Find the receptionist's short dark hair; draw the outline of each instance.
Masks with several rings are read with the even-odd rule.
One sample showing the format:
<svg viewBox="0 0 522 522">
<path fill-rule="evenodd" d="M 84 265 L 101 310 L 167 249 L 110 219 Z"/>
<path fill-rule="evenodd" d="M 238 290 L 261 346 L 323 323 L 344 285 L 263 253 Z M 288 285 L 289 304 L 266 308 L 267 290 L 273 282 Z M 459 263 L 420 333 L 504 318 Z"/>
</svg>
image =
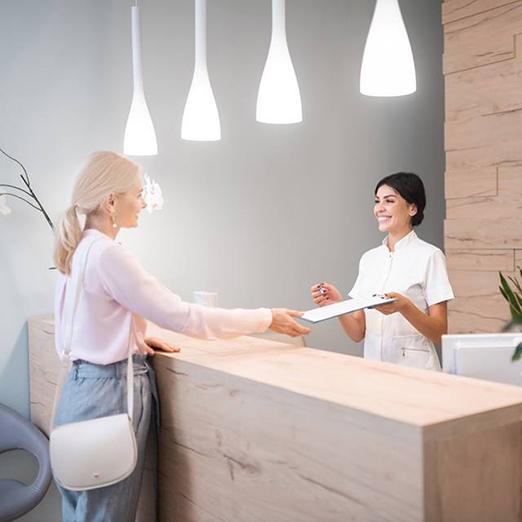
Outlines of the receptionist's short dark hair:
<svg viewBox="0 0 522 522">
<path fill-rule="evenodd" d="M 399 172 L 385 177 L 378 182 L 375 189 L 375 195 L 381 186 L 386 185 L 392 188 L 396 191 L 410 204 L 415 204 L 417 208 L 417 212 L 412 218 L 412 225 L 417 226 L 422 223 L 424 216 L 424 211 L 426 204 L 426 197 L 424 185 L 420 177 L 413 173 Z"/>
</svg>

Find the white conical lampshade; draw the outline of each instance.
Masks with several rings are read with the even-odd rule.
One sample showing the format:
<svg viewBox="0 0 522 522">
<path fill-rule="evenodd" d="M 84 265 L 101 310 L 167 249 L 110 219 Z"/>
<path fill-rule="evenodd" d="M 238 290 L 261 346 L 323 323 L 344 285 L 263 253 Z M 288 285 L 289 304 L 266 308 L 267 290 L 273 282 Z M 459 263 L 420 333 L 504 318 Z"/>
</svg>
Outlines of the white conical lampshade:
<svg viewBox="0 0 522 522">
<path fill-rule="evenodd" d="M 272 33 L 269 51 L 259 87 L 256 110 L 256 120 L 265 123 L 283 124 L 294 123 L 302 121 L 302 109 L 301 98 L 297 79 L 289 52 L 286 38 L 285 15 L 285 0 L 272 0 Z"/>
<path fill-rule="evenodd" d="M 221 139 L 221 131 L 219 115 L 208 73 L 206 54 L 206 0 L 195 0 L 195 63 L 194 74 L 184 110 L 182 122 L 181 137 L 186 140 L 205 141 L 215 141 Z"/>
<path fill-rule="evenodd" d="M 216 141 L 221 139 L 221 130 L 218 110 L 214 97 L 208 74 L 206 70 L 196 68 L 185 106 L 183 115 L 181 137 L 186 140 L 203 141 Z"/>
<path fill-rule="evenodd" d="M 141 58 L 141 44 L 140 33 L 139 12 L 137 6 L 131 6 L 132 30 L 133 70 L 134 91 L 130 110 L 126 126 L 124 140 L 124 153 L 128 155 L 138 156 L 145 155 L 156 155 L 158 152 L 156 136 L 154 128 L 144 95 Z"/>
<path fill-rule="evenodd" d="M 372 96 L 400 96 L 410 94 L 416 91 L 416 79 L 415 68 L 411 46 L 399 6 L 398 0 L 377 0 L 363 55 L 360 80 L 360 92 L 365 95 Z"/>
</svg>

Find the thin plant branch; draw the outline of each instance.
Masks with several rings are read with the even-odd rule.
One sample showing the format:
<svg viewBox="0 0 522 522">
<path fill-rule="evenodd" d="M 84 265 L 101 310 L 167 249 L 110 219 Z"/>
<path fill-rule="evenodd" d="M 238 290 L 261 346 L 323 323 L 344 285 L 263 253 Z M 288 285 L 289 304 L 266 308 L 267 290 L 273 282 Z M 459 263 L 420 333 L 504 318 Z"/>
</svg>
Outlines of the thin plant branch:
<svg viewBox="0 0 522 522">
<path fill-rule="evenodd" d="M 1 153 L 19 165 L 22 169 L 25 175 L 25 179 L 23 175 L 21 175 L 21 176 L 27 186 L 30 187 L 30 179 L 27 171 L 23 164 L 18 160 L 10 155 L 2 149 L 0 147 L 0 153 Z"/>
<path fill-rule="evenodd" d="M 21 168 L 23 173 L 19 174 L 21 179 L 27 190 L 19 186 L 1 183 L 0 188 L 14 190 L 19 192 L 19 194 L 14 194 L 8 190 L 5 192 L 0 192 L 0 196 L 12 197 L 22 201 L 43 214 L 45 219 L 53 232 L 54 230 L 54 224 L 31 186 L 29 175 L 24 165 L 18 160 L 0 148 L 0 153 L 2 154 L 14 162 Z M 32 201 L 27 200 L 24 196 L 29 197 Z M 50 270 L 54 270 L 56 268 L 51 266 Z"/>
<path fill-rule="evenodd" d="M 39 208 L 43 214 L 52 231 L 54 231 L 54 225 L 48 214 L 38 198 L 30 186 L 28 186 L 29 190 L 30 191 L 33 198 L 37 204 Z"/>
<path fill-rule="evenodd" d="M 0 196 L 8 196 L 16 198 L 26 203 L 35 209 L 40 212 L 42 212 L 42 209 L 28 201 L 22 197 L 18 196 L 18 195 L 7 192 L 2 192 L 1 191 Z"/>
<path fill-rule="evenodd" d="M 28 172 L 24 165 L 18 160 L 0 148 L 0 153 L 2 154 L 17 164 L 22 170 L 24 174 L 20 174 L 20 178 L 27 189 L 13 185 L 5 184 L 0 184 L 0 187 L 5 187 L 17 190 L 29 196 L 36 204 L 36 205 L 27 200 L 23 197 L 8 192 L 0 194 L 3 195 L 14 197 L 23 201 L 42 213 L 52 231 L 54 231 L 54 225 L 48 214 L 36 194 L 32 188 Z"/>
<path fill-rule="evenodd" d="M 24 190 L 24 189 L 14 185 L 6 184 L 0 184 L 0 187 L 15 189 L 22 192 L 31 197 L 32 197 L 32 194 L 28 191 Z"/>
</svg>

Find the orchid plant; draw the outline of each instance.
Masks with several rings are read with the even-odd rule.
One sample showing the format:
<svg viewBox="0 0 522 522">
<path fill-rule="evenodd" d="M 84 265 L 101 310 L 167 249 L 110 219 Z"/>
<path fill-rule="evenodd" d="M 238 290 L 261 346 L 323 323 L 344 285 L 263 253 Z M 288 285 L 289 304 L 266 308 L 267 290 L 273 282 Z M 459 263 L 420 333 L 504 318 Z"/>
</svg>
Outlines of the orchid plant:
<svg viewBox="0 0 522 522">
<path fill-rule="evenodd" d="M 51 230 L 54 230 L 54 224 L 33 189 L 29 175 L 23 164 L 18 160 L 0 148 L 0 153 L 18 165 L 22 171 L 19 175 L 22 182 L 20 185 L 0 183 L 0 215 L 5 216 L 11 214 L 12 210 L 8 204 L 8 198 L 14 198 L 24 202 L 37 211 L 42 213 Z M 150 213 L 156 210 L 162 210 L 164 201 L 160 185 L 145 173 L 144 195 L 144 199 L 147 205 L 146 209 Z"/>
<path fill-rule="evenodd" d="M 150 213 L 156 210 L 162 210 L 163 208 L 164 201 L 161 188 L 159 184 L 154 180 L 150 178 L 148 174 L 145 174 L 144 177 L 145 182 L 144 187 L 143 197 L 147 205 L 146 210 Z"/>
<path fill-rule="evenodd" d="M 22 171 L 19 175 L 22 182 L 20 185 L 0 183 L 0 214 L 5 216 L 11 214 L 11 209 L 8 205 L 8 198 L 14 198 L 22 201 L 41 213 L 52 230 L 54 230 L 54 225 L 48 214 L 33 189 L 29 175 L 23 164 L 18 160 L 0 148 L 0 153 L 18 165 Z"/>
</svg>

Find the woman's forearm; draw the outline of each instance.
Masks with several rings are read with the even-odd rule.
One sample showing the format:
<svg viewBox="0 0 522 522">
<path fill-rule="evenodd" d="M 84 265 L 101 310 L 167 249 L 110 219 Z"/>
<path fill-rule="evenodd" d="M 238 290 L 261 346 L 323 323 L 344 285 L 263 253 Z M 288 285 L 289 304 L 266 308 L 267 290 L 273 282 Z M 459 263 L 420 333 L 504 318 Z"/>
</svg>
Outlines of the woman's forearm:
<svg viewBox="0 0 522 522">
<path fill-rule="evenodd" d="M 400 311 L 403 316 L 418 332 L 426 337 L 439 346 L 441 343 L 441 338 L 443 334 L 447 333 L 447 319 L 443 316 L 431 316 L 423 312 L 411 302 Z"/>
<path fill-rule="evenodd" d="M 339 317 L 339 321 L 342 327 L 345 332 L 353 341 L 358 342 L 363 341 L 365 334 L 365 319 L 364 312 L 357 311 L 351 314 L 346 314 Z"/>
</svg>

